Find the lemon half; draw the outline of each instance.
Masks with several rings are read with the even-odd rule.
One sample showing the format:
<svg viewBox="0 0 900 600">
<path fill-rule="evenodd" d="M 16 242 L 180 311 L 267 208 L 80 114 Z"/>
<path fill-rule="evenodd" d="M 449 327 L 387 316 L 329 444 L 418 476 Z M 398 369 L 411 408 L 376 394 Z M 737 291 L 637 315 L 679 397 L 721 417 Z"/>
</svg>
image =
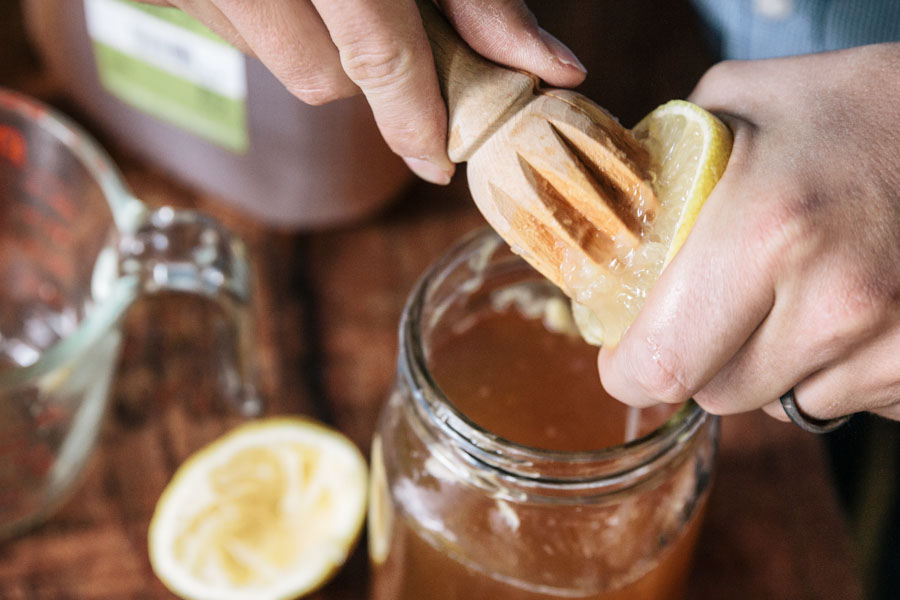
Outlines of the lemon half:
<svg viewBox="0 0 900 600">
<path fill-rule="evenodd" d="M 672 100 L 654 110 L 633 128 L 633 133 L 650 154 L 652 171 L 654 175 L 653 187 L 661 204 L 659 234 L 670 240 L 663 266 L 669 262 L 685 241 L 703 205 L 726 168 L 732 145 L 732 133 L 725 124 L 703 108 L 684 100 Z"/>
<path fill-rule="evenodd" d="M 660 205 L 658 213 L 646 228 L 640 244 L 635 250 L 617 260 L 615 270 L 578 264 L 567 266 L 566 272 L 573 274 L 568 284 L 573 291 L 572 313 L 577 326 L 585 341 L 598 346 L 616 344 L 637 315 L 650 289 L 663 269 L 680 249 L 693 226 L 703 205 L 726 168 L 732 147 L 732 135 L 728 127 L 712 114 L 697 105 L 681 100 L 673 100 L 662 105 L 643 118 L 632 130 L 637 139 L 648 151 L 651 161 L 652 184 Z"/>
<path fill-rule="evenodd" d="M 361 530 L 366 509 L 367 471 L 365 460 L 353 442 L 337 431 L 302 418 L 277 417 L 242 425 L 195 453 L 179 468 L 159 499 L 149 529 L 149 555 L 154 572 L 173 593 L 190 600 L 270 600 L 294 598 L 322 586 L 345 561 Z"/>
</svg>

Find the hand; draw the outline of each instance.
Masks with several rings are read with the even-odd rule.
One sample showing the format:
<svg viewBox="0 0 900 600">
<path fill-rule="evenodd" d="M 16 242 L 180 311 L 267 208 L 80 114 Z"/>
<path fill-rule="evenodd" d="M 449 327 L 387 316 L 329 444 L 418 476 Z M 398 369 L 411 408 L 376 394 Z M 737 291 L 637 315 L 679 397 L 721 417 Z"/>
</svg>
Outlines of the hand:
<svg viewBox="0 0 900 600">
<path fill-rule="evenodd" d="M 366 96 L 382 134 L 390 147 L 420 176 L 435 183 L 448 184 L 455 167 L 446 154 L 446 110 L 440 94 L 429 45 L 414 0 L 146 0 L 151 3 L 175 6 L 194 16 L 238 48 L 259 58 L 294 96 L 310 104 L 321 104 L 362 92 Z M 563 87 L 577 85 L 585 78 L 584 68 L 568 48 L 539 27 L 522 0 L 443 0 L 441 4 L 445 14 L 468 44 L 488 59 L 534 73 L 550 84 Z"/>
<path fill-rule="evenodd" d="M 704 75 L 690 100 L 722 116 L 736 135 L 728 167 L 704 207 L 686 243 L 653 288 L 641 313 L 616 349 L 602 349 L 598 362 L 603 382 L 610 394 L 633 406 L 683 401 L 691 397 L 711 413 L 727 414 L 760 408 L 782 420 L 787 419 L 777 399 L 794 385 L 798 406 L 812 418 L 831 418 L 864 410 L 900 420 L 900 128 L 900 44 L 882 44 L 823 54 L 763 61 L 721 63 Z"/>
</svg>

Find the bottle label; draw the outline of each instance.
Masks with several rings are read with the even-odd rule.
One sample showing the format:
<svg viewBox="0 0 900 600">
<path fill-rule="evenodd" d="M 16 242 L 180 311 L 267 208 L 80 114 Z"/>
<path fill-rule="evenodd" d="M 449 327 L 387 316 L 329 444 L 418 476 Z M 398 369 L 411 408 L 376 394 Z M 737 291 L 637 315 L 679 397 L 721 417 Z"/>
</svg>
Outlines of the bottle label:
<svg viewBox="0 0 900 600">
<path fill-rule="evenodd" d="M 91 38 L 100 81 L 110 93 L 132 106 L 237 153 L 246 151 L 248 144 L 246 121 L 246 101 L 247 91 L 244 55 L 194 19 L 177 9 L 140 4 L 126 0 L 85 0 L 86 27 Z"/>
</svg>

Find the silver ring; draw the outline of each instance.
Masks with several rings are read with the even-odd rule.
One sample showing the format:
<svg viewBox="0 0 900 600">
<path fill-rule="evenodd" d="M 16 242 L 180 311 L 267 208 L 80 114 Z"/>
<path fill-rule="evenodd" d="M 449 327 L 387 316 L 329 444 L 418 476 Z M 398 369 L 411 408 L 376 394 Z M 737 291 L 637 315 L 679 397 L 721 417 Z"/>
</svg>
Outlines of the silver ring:
<svg viewBox="0 0 900 600">
<path fill-rule="evenodd" d="M 797 404 L 793 387 L 780 397 L 780 402 L 787 415 L 793 423 L 805 431 L 818 434 L 827 433 L 833 431 L 843 425 L 850 419 L 852 415 L 848 415 L 836 418 L 824 420 L 813 419 L 803 414 Z"/>
</svg>

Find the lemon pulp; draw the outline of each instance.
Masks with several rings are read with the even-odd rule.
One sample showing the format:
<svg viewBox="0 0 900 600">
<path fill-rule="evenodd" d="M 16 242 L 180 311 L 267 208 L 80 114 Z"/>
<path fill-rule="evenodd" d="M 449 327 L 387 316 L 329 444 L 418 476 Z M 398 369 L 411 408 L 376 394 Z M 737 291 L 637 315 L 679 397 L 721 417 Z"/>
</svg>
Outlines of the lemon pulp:
<svg viewBox="0 0 900 600">
<path fill-rule="evenodd" d="M 723 172 L 730 155 L 732 140 L 731 131 L 712 114 L 693 104 L 682 100 L 673 100 L 657 108 L 643 119 L 632 131 L 649 153 L 651 161 L 652 184 L 660 204 L 658 214 L 645 226 L 638 247 L 621 250 L 607 265 L 599 266 L 584 260 L 576 253 L 564 253 L 560 271 L 564 280 L 573 292 L 573 316 L 584 338 L 595 345 L 615 344 L 635 318 L 653 284 L 683 243 L 695 221 L 703 204 Z"/>
<path fill-rule="evenodd" d="M 149 530 L 150 561 L 159 578 L 175 593 L 184 598 L 228 600 L 293 598 L 319 587 L 344 562 L 361 528 L 365 510 L 367 478 L 365 460 L 352 442 L 334 430 L 304 419 L 274 418 L 241 426 L 195 454 L 180 468 L 160 498 Z"/>
</svg>

